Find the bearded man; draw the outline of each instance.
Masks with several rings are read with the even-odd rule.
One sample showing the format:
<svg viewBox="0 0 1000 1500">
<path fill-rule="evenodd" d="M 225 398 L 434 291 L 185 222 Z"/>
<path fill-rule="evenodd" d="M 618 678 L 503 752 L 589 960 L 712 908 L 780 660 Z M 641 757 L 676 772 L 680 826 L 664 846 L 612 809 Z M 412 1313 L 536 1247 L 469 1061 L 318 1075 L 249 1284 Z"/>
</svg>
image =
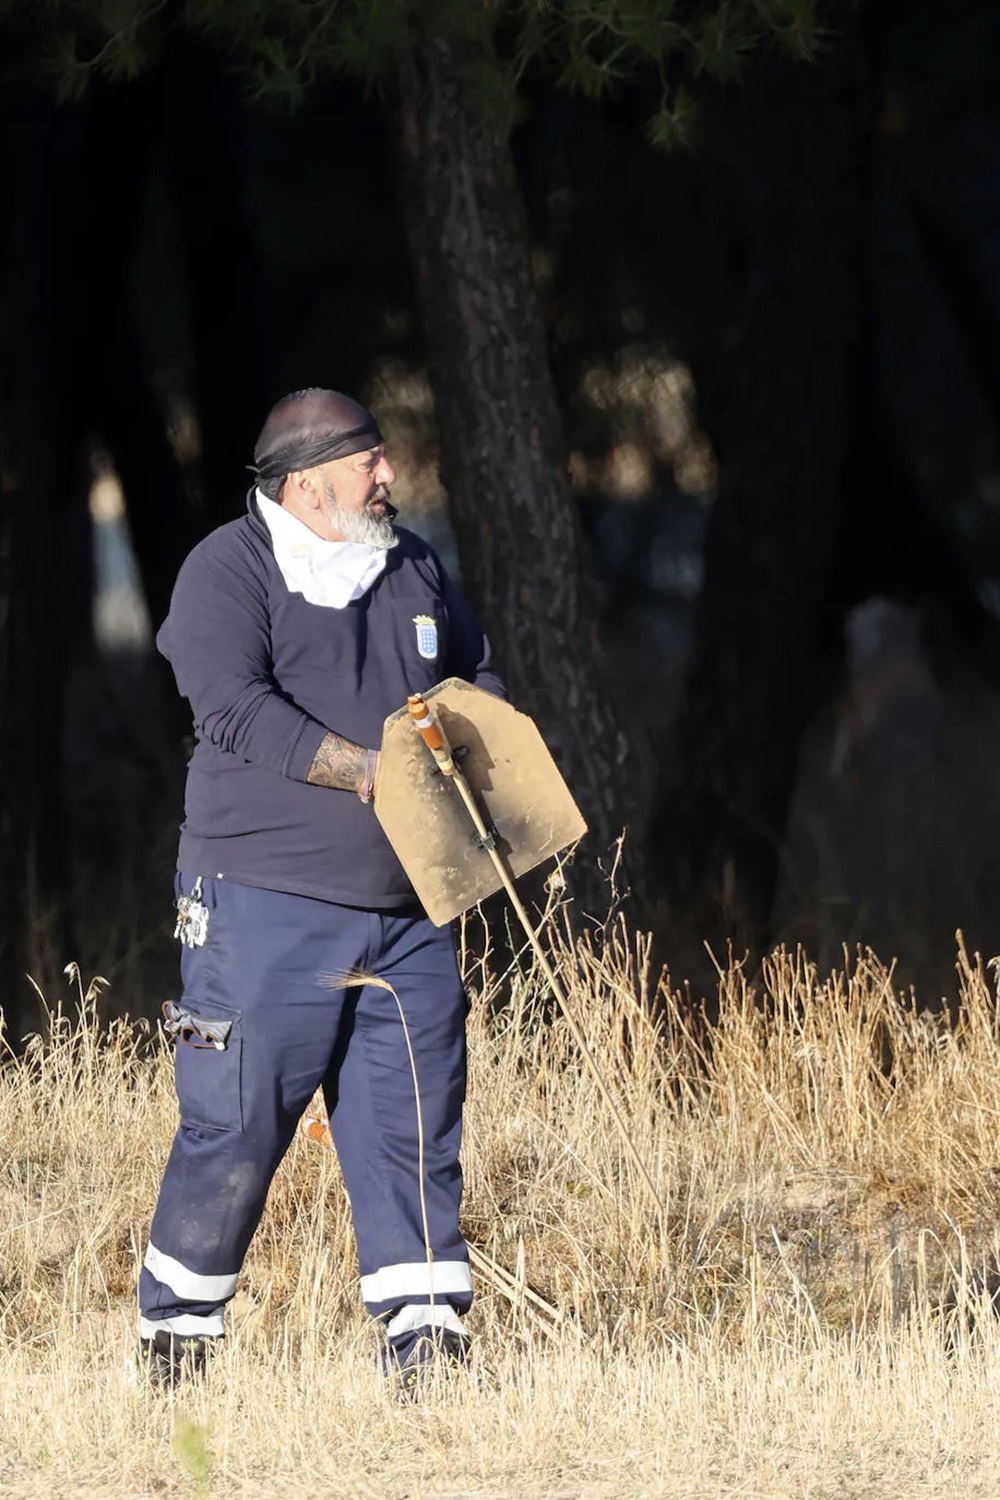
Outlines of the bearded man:
<svg viewBox="0 0 1000 1500">
<path fill-rule="evenodd" d="M 373 414 L 341 393 L 311 388 L 283 398 L 268 416 L 255 449 L 256 477 L 245 516 L 214 531 L 184 561 L 157 641 L 192 709 L 197 740 L 188 773 L 176 879 L 183 996 L 164 1008 L 176 1044 L 175 1075 L 181 1117 L 162 1184 L 140 1280 L 140 1346 L 151 1377 L 170 1382 L 223 1335 L 223 1318 L 274 1174 L 315 1091 L 322 1087 L 351 1204 L 365 1306 L 386 1327 L 386 1370 L 411 1372 L 429 1358 L 464 1358 L 472 1287 L 467 1250 L 459 1230 L 461 1117 L 465 1091 L 465 999 L 451 932 L 429 923 L 372 809 L 383 721 L 413 694 L 455 675 L 503 696 L 482 628 L 432 550 L 412 532 L 396 527 L 388 493 L 395 478 Z M 423 1205 L 418 1160 L 418 1125 L 407 1033 L 419 1083 L 423 1136 Z M 367 973 L 392 985 L 406 1021 L 384 987 L 335 981 Z"/>
</svg>

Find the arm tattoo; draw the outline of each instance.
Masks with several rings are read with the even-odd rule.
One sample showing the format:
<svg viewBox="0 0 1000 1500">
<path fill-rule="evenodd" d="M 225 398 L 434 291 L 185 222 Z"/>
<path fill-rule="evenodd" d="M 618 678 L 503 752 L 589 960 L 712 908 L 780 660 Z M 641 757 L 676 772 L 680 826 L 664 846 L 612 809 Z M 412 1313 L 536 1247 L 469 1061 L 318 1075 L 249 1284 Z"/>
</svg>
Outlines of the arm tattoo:
<svg viewBox="0 0 1000 1500">
<path fill-rule="evenodd" d="M 331 732 L 324 737 L 316 753 L 306 778 L 308 783 L 332 788 L 357 791 L 364 786 L 368 763 L 368 750 Z"/>
</svg>

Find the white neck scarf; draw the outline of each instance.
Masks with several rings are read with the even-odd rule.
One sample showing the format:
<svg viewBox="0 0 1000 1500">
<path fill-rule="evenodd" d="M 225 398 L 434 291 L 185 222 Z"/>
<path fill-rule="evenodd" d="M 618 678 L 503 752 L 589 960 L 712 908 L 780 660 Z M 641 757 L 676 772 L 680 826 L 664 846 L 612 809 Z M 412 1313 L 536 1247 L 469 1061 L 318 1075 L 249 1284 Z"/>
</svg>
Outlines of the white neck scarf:
<svg viewBox="0 0 1000 1500">
<path fill-rule="evenodd" d="M 255 493 L 261 513 L 271 535 L 275 558 L 289 591 L 302 594 L 307 602 L 316 605 L 341 609 L 351 602 L 364 596 L 385 569 L 388 552 L 367 544 L 327 540 L 314 533 L 308 526 L 277 503 L 270 500 L 258 488 Z"/>
</svg>

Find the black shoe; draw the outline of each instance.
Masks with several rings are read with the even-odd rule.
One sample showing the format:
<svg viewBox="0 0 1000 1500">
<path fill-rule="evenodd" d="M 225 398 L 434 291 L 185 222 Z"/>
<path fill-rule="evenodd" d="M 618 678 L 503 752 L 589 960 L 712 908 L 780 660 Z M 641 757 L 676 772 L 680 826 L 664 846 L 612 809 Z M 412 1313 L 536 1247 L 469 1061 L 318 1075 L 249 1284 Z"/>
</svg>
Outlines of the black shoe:
<svg viewBox="0 0 1000 1500">
<path fill-rule="evenodd" d="M 394 1382 L 400 1399 L 412 1399 L 418 1396 L 430 1377 L 438 1371 L 454 1371 L 466 1368 L 469 1361 L 470 1339 L 451 1330 L 425 1329 L 407 1335 L 396 1344 L 390 1343 L 383 1354 L 383 1369 L 388 1378 Z"/>
<path fill-rule="evenodd" d="M 209 1345 L 218 1342 L 216 1337 L 180 1336 L 168 1330 L 156 1331 L 153 1338 L 140 1338 L 137 1361 L 139 1372 L 152 1386 L 173 1388 L 185 1380 L 200 1377 L 205 1371 Z"/>
</svg>

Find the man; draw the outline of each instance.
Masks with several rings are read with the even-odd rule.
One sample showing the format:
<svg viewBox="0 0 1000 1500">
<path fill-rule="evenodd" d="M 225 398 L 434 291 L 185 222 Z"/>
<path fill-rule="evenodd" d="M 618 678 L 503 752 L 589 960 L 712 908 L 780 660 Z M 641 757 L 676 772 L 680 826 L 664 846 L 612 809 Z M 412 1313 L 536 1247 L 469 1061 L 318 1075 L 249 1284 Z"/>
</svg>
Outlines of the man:
<svg viewBox="0 0 1000 1500">
<path fill-rule="evenodd" d="M 192 708 L 197 741 L 189 769 L 178 861 L 178 926 L 184 994 L 164 1009 L 177 1039 L 175 1075 L 181 1118 L 163 1180 L 140 1281 L 141 1342 L 152 1376 L 171 1381 L 188 1355 L 197 1363 L 223 1331 L 223 1317 L 274 1173 L 316 1088 L 322 1087 L 352 1208 L 365 1306 L 387 1327 L 387 1369 L 411 1371 L 428 1357 L 463 1357 L 468 1339 L 461 1318 L 472 1300 L 468 1254 L 457 1224 L 462 1178 L 458 1158 L 465 1084 L 465 999 L 450 931 L 429 923 L 371 809 L 383 720 L 416 693 L 453 674 L 503 695 L 482 630 L 430 547 L 394 523 L 388 494 L 395 477 L 372 413 L 340 393 L 310 388 L 282 399 L 267 418 L 254 452 L 257 481 L 244 517 L 213 532 L 184 561 L 158 642 Z M 374 984 L 340 982 L 361 972 L 388 982 L 397 994 L 412 1045 L 421 1101 L 426 1242 L 418 1167 L 416 1105 L 405 1032 L 393 997 Z"/>
</svg>

